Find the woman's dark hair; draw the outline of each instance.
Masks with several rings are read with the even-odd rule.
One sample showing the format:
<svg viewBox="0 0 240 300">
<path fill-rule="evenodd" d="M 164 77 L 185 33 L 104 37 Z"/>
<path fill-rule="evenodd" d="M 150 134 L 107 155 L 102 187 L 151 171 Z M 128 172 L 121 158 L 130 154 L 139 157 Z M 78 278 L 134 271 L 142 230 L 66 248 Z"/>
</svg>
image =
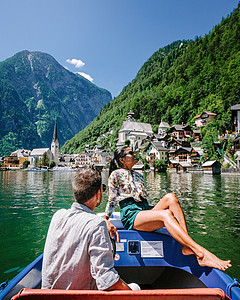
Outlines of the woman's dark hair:
<svg viewBox="0 0 240 300">
<path fill-rule="evenodd" d="M 115 150 L 113 159 L 111 160 L 109 170 L 109 175 L 115 170 L 122 167 L 122 162 L 121 164 L 120 158 L 124 158 L 126 154 L 126 149 L 130 148 L 127 146 L 122 146 L 124 147 Z"/>
</svg>

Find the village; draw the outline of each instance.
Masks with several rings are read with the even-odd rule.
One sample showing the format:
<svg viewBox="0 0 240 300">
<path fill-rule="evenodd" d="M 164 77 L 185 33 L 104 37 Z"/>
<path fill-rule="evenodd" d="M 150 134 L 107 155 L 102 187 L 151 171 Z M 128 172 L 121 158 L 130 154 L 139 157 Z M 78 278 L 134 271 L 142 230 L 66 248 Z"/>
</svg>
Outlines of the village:
<svg viewBox="0 0 240 300">
<path fill-rule="evenodd" d="M 206 173 L 219 174 L 222 172 L 239 173 L 240 149 L 240 103 L 231 107 L 232 121 L 234 132 L 230 135 L 228 134 L 219 136 L 219 141 L 213 144 L 216 152 L 221 152 L 220 141 L 222 139 L 231 138 L 233 145 L 231 150 L 232 154 L 236 157 L 235 161 L 224 153 L 224 159 L 222 164 L 217 160 L 210 161 L 205 159 L 204 150 L 201 146 L 201 140 L 200 131 L 203 126 L 213 121 L 216 116 L 215 112 L 204 111 L 199 115 L 194 118 L 195 123 L 193 129 L 189 125 L 179 124 L 169 126 L 169 124 L 161 121 L 158 128 L 158 133 L 153 132 L 151 124 L 138 122 L 134 119 L 134 112 L 129 112 L 118 133 L 118 138 L 116 142 L 116 147 L 121 147 L 127 145 L 140 154 L 139 163 L 135 165 L 135 169 L 142 170 L 147 169 L 156 169 L 155 164 L 156 160 L 161 160 L 167 167 L 170 171 L 181 172 L 193 172 L 197 171 Z M 63 154 L 59 153 L 59 143 L 57 135 L 57 122 L 55 122 L 52 141 L 50 148 L 39 148 L 31 150 L 19 149 L 10 154 L 0 158 L 1 170 L 23 169 L 28 170 L 47 170 L 50 168 L 53 170 L 75 170 L 79 168 L 85 168 L 93 166 L 98 167 L 100 170 L 108 167 L 113 154 L 105 151 L 101 145 L 96 145 L 93 149 L 89 149 L 89 145 L 85 145 L 84 151 L 79 154 Z M 105 137 L 98 137 L 100 139 Z"/>
</svg>

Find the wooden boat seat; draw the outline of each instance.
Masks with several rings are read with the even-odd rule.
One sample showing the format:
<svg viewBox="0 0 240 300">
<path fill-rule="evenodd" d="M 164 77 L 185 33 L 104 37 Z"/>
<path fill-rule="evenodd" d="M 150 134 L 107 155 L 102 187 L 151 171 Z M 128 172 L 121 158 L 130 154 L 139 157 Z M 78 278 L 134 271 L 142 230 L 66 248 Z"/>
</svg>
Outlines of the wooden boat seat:
<svg viewBox="0 0 240 300">
<path fill-rule="evenodd" d="M 12 300 L 58 300 L 62 299 L 67 300 L 127 300 L 152 300 L 156 299 L 167 300 L 171 300 L 175 299 L 179 300 L 192 299 L 204 299 L 208 300 L 230 299 L 221 289 L 215 288 L 206 288 L 184 289 L 160 290 L 151 290 L 129 291 L 113 291 L 109 292 L 105 291 L 73 290 L 50 290 L 32 289 L 28 289 L 24 288 L 16 295 L 12 297 Z"/>
</svg>

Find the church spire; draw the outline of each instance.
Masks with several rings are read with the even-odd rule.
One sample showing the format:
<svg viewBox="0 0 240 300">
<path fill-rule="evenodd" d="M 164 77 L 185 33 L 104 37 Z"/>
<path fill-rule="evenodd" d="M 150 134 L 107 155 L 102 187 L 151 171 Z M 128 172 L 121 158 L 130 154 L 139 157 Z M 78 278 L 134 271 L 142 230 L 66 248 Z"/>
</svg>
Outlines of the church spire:
<svg viewBox="0 0 240 300">
<path fill-rule="evenodd" d="M 57 139 L 58 141 L 57 134 L 57 119 L 55 119 L 55 124 L 54 129 L 52 142 L 53 140 L 55 142 Z"/>
<path fill-rule="evenodd" d="M 51 146 L 52 157 L 56 164 L 58 164 L 59 148 L 59 143 L 57 135 L 57 121 L 55 118 L 55 124 L 54 128 L 53 137 L 52 141 Z"/>
</svg>

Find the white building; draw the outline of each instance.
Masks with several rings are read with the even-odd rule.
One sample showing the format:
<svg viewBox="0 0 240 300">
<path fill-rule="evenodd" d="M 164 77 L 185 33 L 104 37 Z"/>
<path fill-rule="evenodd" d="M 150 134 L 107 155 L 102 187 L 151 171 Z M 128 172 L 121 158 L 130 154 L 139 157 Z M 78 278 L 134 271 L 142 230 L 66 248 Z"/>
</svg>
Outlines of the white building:
<svg viewBox="0 0 240 300">
<path fill-rule="evenodd" d="M 134 118 L 134 112 L 130 111 L 127 116 L 127 117 L 123 123 L 118 133 L 118 136 L 117 147 L 121 147 L 125 144 L 123 143 L 127 140 L 130 140 L 130 147 L 134 150 L 135 150 L 139 149 L 145 139 L 153 135 L 151 124 L 147 123 L 136 122 Z"/>
<path fill-rule="evenodd" d="M 166 162 L 168 161 L 168 155 L 169 149 L 163 147 L 161 142 L 158 142 L 152 141 L 149 150 L 147 152 L 146 158 L 148 162 L 154 162 L 156 160 L 162 160 Z"/>
<path fill-rule="evenodd" d="M 38 161 L 42 158 L 44 153 L 46 152 L 47 156 L 50 162 L 51 159 L 52 161 L 53 156 L 51 150 L 48 148 L 37 148 L 32 150 L 30 155 L 29 156 L 30 165 L 33 166 L 35 166 Z"/>
<path fill-rule="evenodd" d="M 236 133 L 240 133 L 240 104 L 237 104 L 231 107 L 231 108 L 233 119 L 234 129 Z"/>
<path fill-rule="evenodd" d="M 158 128 L 158 134 L 161 136 L 165 136 L 166 132 L 166 129 L 170 129 L 170 127 L 168 123 L 167 122 L 163 122 L 161 121 Z"/>
<path fill-rule="evenodd" d="M 201 114 L 194 117 L 195 121 L 195 125 L 196 127 L 200 127 L 204 126 L 213 121 L 217 114 L 211 112 L 205 111 L 204 110 Z"/>
</svg>

